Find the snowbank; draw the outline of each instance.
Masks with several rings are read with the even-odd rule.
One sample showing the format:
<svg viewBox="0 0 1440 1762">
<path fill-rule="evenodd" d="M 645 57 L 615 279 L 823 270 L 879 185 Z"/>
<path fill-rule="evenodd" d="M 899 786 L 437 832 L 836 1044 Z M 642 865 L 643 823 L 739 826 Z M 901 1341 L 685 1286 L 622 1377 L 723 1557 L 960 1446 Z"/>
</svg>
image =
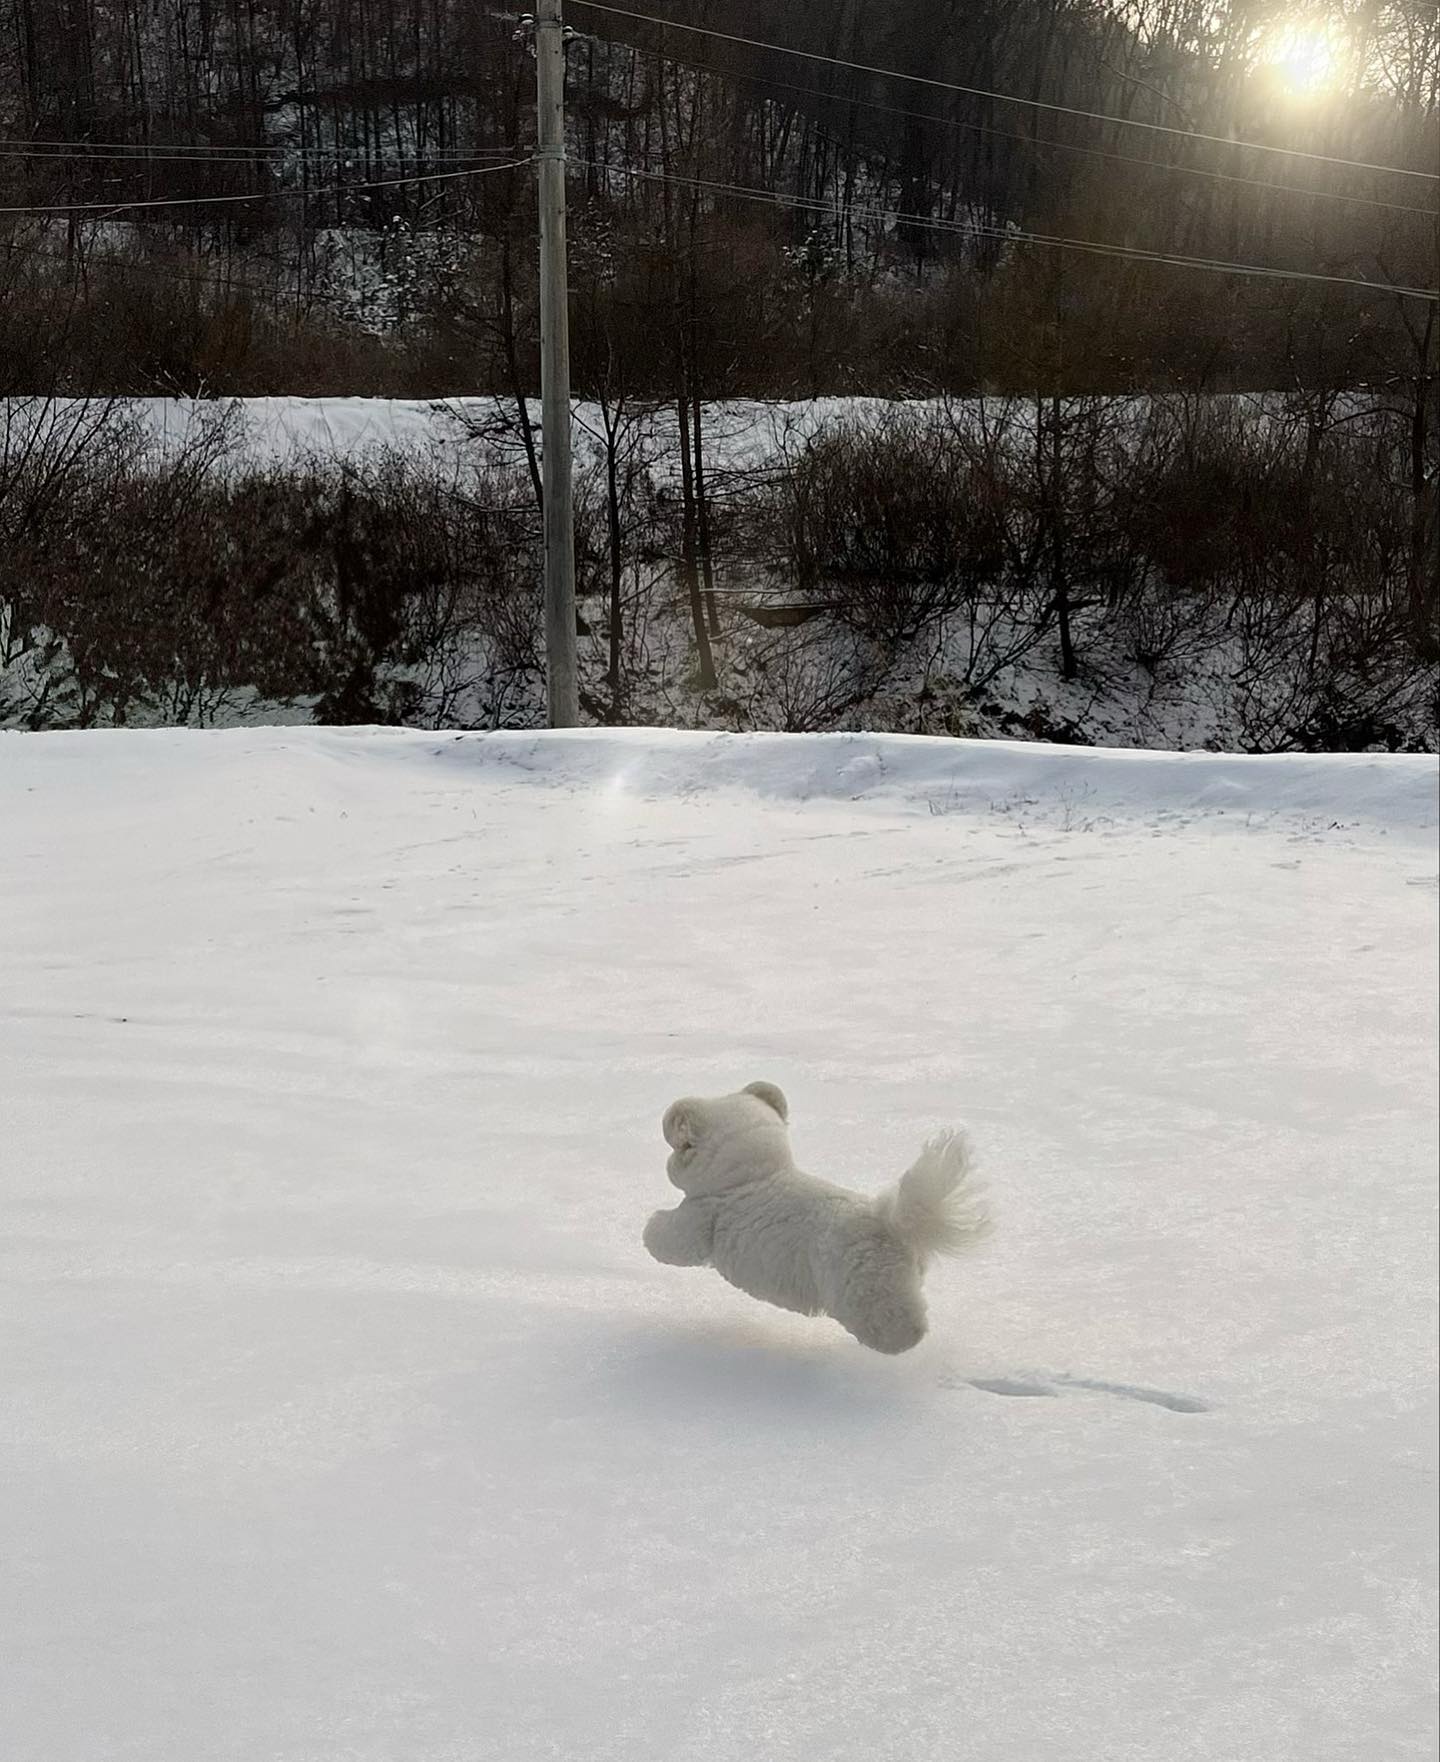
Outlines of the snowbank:
<svg viewBox="0 0 1440 1762">
<path fill-rule="evenodd" d="M 254 727 L 221 731 L 167 730 L 58 733 L 44 737 L 49 762 L 89 766 L 108 742 L 116 753 L 185 769 L 205 760 L 244 765 L 260 754 L 273 761 L 288 753 L 298 764 L 324 757 L 374 764 L 408 763 L 428 769 L 434 759 L 470 772 L 517 772 L 553 788 L 656 799 L 716 792 L 751 794 L 775 803 L 840 802 L 891 812 L 988 813 L 1095 828 L 1114 821 L 1158 820 L 1178 826 L 1195 819 L 1337 832 L 1360 826 L 1431 840 L 1440 828 L 1440 762 L 1434 755 L 1242 755 L 1064 747 L 1037 743 L 846 732 L 806 736 L 631 728 L 449 734 L 400 730 Z M 31 736 L 0 734 L 0 753 L 19 752 Z"/>
</svg>

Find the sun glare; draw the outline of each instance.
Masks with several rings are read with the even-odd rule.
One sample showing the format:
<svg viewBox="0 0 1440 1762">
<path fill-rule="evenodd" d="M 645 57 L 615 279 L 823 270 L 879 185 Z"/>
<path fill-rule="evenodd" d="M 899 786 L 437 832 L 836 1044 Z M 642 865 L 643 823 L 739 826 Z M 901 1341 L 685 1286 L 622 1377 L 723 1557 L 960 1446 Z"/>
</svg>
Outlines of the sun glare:
<svg viewBox="0 0 1440 1762">
<path fill-rule="evenodd" d="M 1343 63 L 1343 44 L 1335 29 L 1327 24 L 1296 23 L 1280 26 L 1261 44 L 1258 59 L 1283 91 L 1292 96 L 1301 98 L 1321 96 L 1337 84 Z"/>
</svg>

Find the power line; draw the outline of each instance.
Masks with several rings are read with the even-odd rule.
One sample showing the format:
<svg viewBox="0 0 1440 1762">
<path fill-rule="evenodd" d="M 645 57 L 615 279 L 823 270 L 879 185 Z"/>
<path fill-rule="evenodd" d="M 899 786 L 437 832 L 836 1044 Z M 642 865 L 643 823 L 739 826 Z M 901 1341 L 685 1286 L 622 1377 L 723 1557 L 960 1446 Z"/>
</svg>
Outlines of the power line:
<svg viewBox="0 0 1440 1762">
<path fill-rule="evenodd" d="M 523 167 L 531 161 L 527 158 L 459 171 L 317 187 L 284 187 L 242 194 L 41 205 L 0 206 L 0 215 L 39 216 L 84 213 L 97 214 L 103 217 L 129 212 L 180 207 L 191 208 L 285 199 L 317 199 L 333 195 L 352 195 L 364 191 L 452 181 Z"/>
<path fill-rule="evenodd" d="M 746 47 L 769 51 L 820 64 L 921 85 L 931 88 L 1119 126 L 1136 128 L 1215 145 L 1275 154 L 1353 169 L 1422 178 L 1440 184 L 1440 174 L 1423 172 L 1403 167 L 1346 158 L 1212 134 L 983 89 L 893 69 L 716 30 L 621 7 L 598 0 L 570 0 L 585 9 Z"/>
<path fill-rule="evenodd" d="M 1261 278 L 1317 282 L 1430 300 L 1440 299 L 1440 291 L 1351 277 L 1159 252 L 1089 240 L 1081 240 L 869 207 L 849 209 L 855 217 L 918 226 L 935 232 L 1080 251 L 1103 256 Z M 674 183 L 715 193 L 810 212 L 832 213 L 834 205 L 818 200 L 777 194 L 751 187 L 686 177 L 600 161 L 571 161 L 608 173 L 650 181 Z M 84 265 L 85 272 L 140 274 L 178 282 L 205 280 L 203 266 L 185 271 L 109 257 L 91 258 Z M 297 298 L 330 302 L 349 298 L 319 290 L 289 290 L 256 283 L 229 280 L 210 282 L 219 293 L 248 292 L 281 302 Z M 51 252 L 11 248 L 0 259 L 19 256 L 52 261 Z"/>
<path fill-rule="evenodd" d="M 330 162 L 363 159 L 366 166 L 463 165 L 519 150 L 515 143 L 443 153 L 422 152 L 365 154 L 361 150 L 340 146 L 302 146 L 280 143 L 250 147 L 168 143 L 33 141 L 22 144 L 0 144 L 0 158 L 80 160 L 113 165 L 164 163 L 237 164 L 294 158 Z M 1433 219 L 1437 211 L 1350 192 L 1320 189 L 1137 156 L 1047 137 L 1036 137 L 983 124 L 852 96 L 844 97 L 768 75 L 727 69 L 665 53 L 663 59 L 696 72 L 757 83 L 775 89 L 1019 143 L 1023 145 L 1325 201 L 1337 201 Z"/>
<path fill-rule="evenodd" d="M 847 212 L 854 218 L 918 227 L 934 232 L 1079 251 L 1102 256 L 1260 278 L 1322 283 L 1429 300 L 1440 298 L 1437 290 L 1347 276 L 1206 258 L 964 221 L 950 220 L 905 211 L 849 205 Z M 318 197 L 482 175 L 488 172 L 521 168 L 531 161 L 524 159 L 467 171 L 314 189 L 284 189 L 237 196 L 182 198 L 132 202 L 0 208 L 0 215 L 41 216 L 98 210 L 104 215 L 159 208 L 209 206 L 282 197 Z M 814 213 L 832 214 L 834 203 L 719 181 L 694 178 L 595 160 L 571 161 L 609 174 L 686 186 L 716 194 Z M 254 284 L 232 283 L 233 288 L 285 299 L 290 296 Z M 126 272 L 157 270 L 103 258 L 102 265 Z"/>
<path fill-rule="evenodd" d="M 229 278 L 221 279 L 206 273 L 203 259 L 197 260 L 194 269 L 175 268 L 109 256 L 94 256 L 81 259 L 79 274 L 82 279 L 92 275 L 99 279 L 107 274 L 140 275 L 177 284 L 186 283 L 200 290 L 226 295 L 247 292 L 279 304 L 296 301 L 329 303 L 343 306 L 355 303 L 355 297 L 319 289 L 288 289 Z M 0 253 L 0 267 L 17 256 L 55 265 L 58 260 L 55 253 L 37 248 L 6 246 Z"/>
<path fill-rule="evenodd" d="M 1156 251 L 1098 241 L 1043 234 L 981 223 L 954 221 L 895 210 L 851 207 L 848 212 L 857 218 L 911 225 L 938 232 L 1080 251 L 1103 256 L 1261 278 L 1340 285 L 1405 297 L 1440 301 L 1440 291 L 1314 271 L 1296 270 Z M 815 212 L 832 213 L 834 205 L 827 201 L 773 193 L 758 188 L 610 164 L 600 161 L 579 161 L 597 169 L 652 181 L 676 183 L 718 194 Z"/>
<path fill-rule="evenodd" d="M 778 80 L 771 76 L 721 68 L 665 53 L 662 58 L 693 71 L 759 83 L 773 88 L 887 114 L 1017 142 L 1032 148 L 1041 148 L 1311 198 L 1355 204 L 1435 219 L 1436 210 L 1388 201 L 1355 193 L 1311 188 L 1190 165 L 1154 160 L 1046 137 L 1036 137 L 954 117 L 946 117 L 871 100 L 822 92 L 811 86 Z"/>
<path fill-rule="evenodd" d="M 397 165 L 409 163 L 460 164 L 501 154 L 513 154 L 521 150 L 514 144 L 440 153 L 379 153 L 367 155 L 354 147 L 294 146 L 281 143 L 251 147 L 214 146 L 202 143 L 150 145 L 146 143 L 35 141 L 0 144 L 0 157 L 98 160 L 118 164 L 134 163 L 143 165 L 151 161 L 237 163 L 289 158 L 333 160 L 364 158 L 368 164 Z"/>
</svg>

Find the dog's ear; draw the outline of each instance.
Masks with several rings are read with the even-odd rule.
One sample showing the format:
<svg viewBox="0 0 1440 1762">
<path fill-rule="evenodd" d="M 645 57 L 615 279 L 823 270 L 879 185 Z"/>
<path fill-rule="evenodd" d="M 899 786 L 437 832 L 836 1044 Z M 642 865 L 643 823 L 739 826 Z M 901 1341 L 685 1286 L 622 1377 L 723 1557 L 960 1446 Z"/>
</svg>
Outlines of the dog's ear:
<svg viewBox="0 0 1440 1762">
<path fill-rule="evenodd" d="M 694 1102 L 687 1098 L 675 1102 L 667 1109 L 662 1121 L 662 1133 L 666 1141 L 674 1149 L 683 1151 L 694 1148 L 699 1134 L 698 1110 Z"/>
<path fill-rule="evenodd" d="M 744 1092 L 756 1097 L 772 1108 L 783 1122 L 788 1122 L 788 1104 L 785 1096 L 778 1086 L 766 1081 L 756 1081 L 746 1085 Z"/>
</svg>

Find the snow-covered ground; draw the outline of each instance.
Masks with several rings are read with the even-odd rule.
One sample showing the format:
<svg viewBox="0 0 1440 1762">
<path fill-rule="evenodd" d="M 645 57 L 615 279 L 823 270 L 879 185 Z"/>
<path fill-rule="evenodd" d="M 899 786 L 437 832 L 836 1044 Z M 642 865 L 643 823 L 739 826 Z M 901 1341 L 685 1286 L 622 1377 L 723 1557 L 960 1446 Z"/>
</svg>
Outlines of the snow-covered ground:
<svg viewBox="0 0 1440 1762">
<path fill-rule="evenodd" d="M 842 736 L 793 739 L 633 732 L 468 737 L 310 730 L 0 736 L 0 1672 L 0 1754 L 9 1762 L 886 1762 L 1368 1762 L 1433 1755 L 1437 767 L 1429 758 L 1234 759 Z M 648 1210 L 669 1202 L 657 1119 L 673 1096 L 765 1076 L 788 1089 L 803 1161 L 861 1186 L 892 1179 L 932 1127 L 967 1120 L 986 1162 L 1001 1229 L 980 1256 L 933 1272 L 931 1338 L 899 1361 L 869 1356 L 832 1325 L 761 1308 L 707 1273 L 655 1266 L 638 1240 Z"/>
<path fill-rule="evenodd" d="M 142 397 L 122 401 L 144 434 L 164 451 L 175 452 L 221 419 L 228 420 L 237 464 L 252 467 L 296 465 L 312 459 L 357 461 L 381 449 L 457 464 L 456 441 L 505 429 L 514 422 L 515 406 L 508 397 L 473 395 L 433 399 L 286 396 L 206 399 Z M 711 470 L 724 474 L 771 470 L 798 451 L 806 439 L 837 423 L 878 424 L 902 411 L 944 413 L 960 424 L 978 423 L 984 410 L 993 424 L 1003 411 L 1023 432 L 1033 419 L 1033 405 L 1024 399 L 996 398 L 898 399 L 836 394 L 805 399 L 726 399 L 707 402 L 705 432 Z M 673 409 L 639 402 L 629 409 L 625 419 L 643 431 L 646 456 L 679 481 L 678 447 Z M 1212 407 L 1231 406 L 1253 421 L 1295 422 L 1304 402 L 1288 412 L 1286 393 L 1213 393 L 1204 401 Z M 599 405 L 579 398 L 573 404 L 575 448 L 580 457 L 603 441 L 604 425 Z M 76 400 L 20 400 L 33 411 L 32 419 L 63 420 Z M 1377 393 L 1354 393 L 1345 396 L 1336 414 L 1353 418 L 1375 406 Z M 1161 398 L 1139 394 L 1125 402 L 1137 426 Z M 515 463 L 524 459 L 518 441 L 496 442 L 494 451 Z M 542 415 L 538 398 L 528 408 L 538 434 Z"/>
<path fill-rule="evenodd" d="M 456 441 L 502 428 L 514 421 L 514 403 L 506 397 L 483 395 L 428 399 L 287 396 L 215 398 L 136 397 L 118 402 L 162 453 L 174 454 L 224 420 L 237 467 L 295 466 L 314 459 L 356 462 L 381 449 L 460 466 Z M 706 434 L 712 468 L 724 472 L 764 471 L 821 429 L 838 422 L 878 422 L 902 409 L 939 410 L 938 402 L 854 396 L 826 396 L 800 400 L 729 399 L 706 404 Z M 69 421 L 86 405 L 81 399 L 0 399 L 0 430 L 8 422 L 20 436 L 34 426 Z M 674 411 L 640 404 L 628 416 L 645 431 L 648 455 L 665 460 L 679 478 Z M 598 404 L 576 399 L 573 405 L 577 454 L 599 443 L 605 431 Z M 1212 404 L 1233 404 L 1257 417 L 1283 407 L 1283 394 L 1214 394 Z M 978 416 L 980 399 L 947 399 L 943 407 L 961 421 Z M 1022 425 L 1028 419 L 1025 401 L 992 399 L 993 408 L 1008 407 Z M 495 452 L 514 462 L 524 458 L 517 439 L 503 444 L 497 437 Z M 1131 401 L 1137 422 L 1153 400 L 1138 396 Z M 533 399 L 529 413 L 538 431 L 541 405 Z"/>
<path fill-rule="evenodd" d="M 141 397 L 115 401 L 163 455 L 173 455 L 224 423 L 236 468 L 295 467 L 313 459 L 356 462 L 381 449 L 461 466 L 456 442 L 514 419 L 514 403 L 497 396 L 464 396 L 439 399 L 274 396 L 212 399 Z M 897 407 L 891 399 L 825 397 L 799 401 L 727 400 L 707 406 L 707 437 L 720 469 L 751 470 L 772 464 L 778 451 L 838 419 L 876 419 Z M 0 400 L 0 436 L 9 433 L 17 450 L 31 433 L 69 424 L 98 409 L 98 400 L 36 397 Z M 578 399 L 574 404 L 576 450 L 581 454 L 604 433 L 598 405 Z M 659 453 L 675 452 L 673 412 L 651 409 L 642 420 Z M 507 460 L 524 457 L 517 442 L 496 446 Z M 529 409 L 538 430 L 540 407 L 536 399 Z"/>
</svg>

